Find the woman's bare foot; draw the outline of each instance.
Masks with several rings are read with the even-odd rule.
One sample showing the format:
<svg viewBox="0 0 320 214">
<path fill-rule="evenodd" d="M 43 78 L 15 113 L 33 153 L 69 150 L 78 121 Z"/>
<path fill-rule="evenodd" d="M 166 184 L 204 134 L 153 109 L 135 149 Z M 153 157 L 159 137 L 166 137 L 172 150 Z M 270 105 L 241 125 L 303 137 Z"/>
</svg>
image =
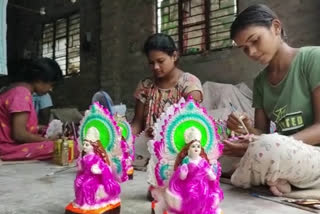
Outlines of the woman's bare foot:
<svg viewBox="0 0 320 214">
<path fill-rule="evenodd" d="M 291 186 L 288 182 L 288 181 L 283 179 L 279 179 L 274 182 L 267 182 L 267 183 L 270 187 L 270 191 L 276 196 L 284 196 L 282 195 L 291 192 Z"/>
</svg>

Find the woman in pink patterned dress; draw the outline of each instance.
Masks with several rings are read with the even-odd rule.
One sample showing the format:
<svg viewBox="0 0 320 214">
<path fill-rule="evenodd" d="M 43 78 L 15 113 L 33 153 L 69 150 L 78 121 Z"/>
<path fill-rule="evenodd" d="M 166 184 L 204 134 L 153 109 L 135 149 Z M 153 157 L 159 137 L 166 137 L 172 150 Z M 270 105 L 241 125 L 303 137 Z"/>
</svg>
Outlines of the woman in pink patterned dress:
<svg viewBox="0 0 320 214">
<path fill-rule="evenodd" d="M 153 76 L 140 81 L 134 95 L 136 99 L 135 115 L 131 124 L 133 132 L 136 135 L 145 130 L 147 137 L 152 137 L 153 128 L 152 128 L 157 119 L 166 108 L 179 101 L 182 97 L 187 98 L 190 96 L 197 102 L 201 102 L 203 97 L 202 86 L 200 80 L 195 76 L 189 73 L 184 72 L 177 67 L 177 64 L 179 55 L 175 43 L 171 37 L 164 34 L 158 33 L 150 36 L 146 41 L 144 45 L 144 52 L 148 59 Z M 147 145 L 139 145 L 138 139 L 136 142 L 136 162 L 140 161 L 140 167 L 147 164 L 148 158 L 139 154 L 145 154 L 149 152 L 140 152 L 139 150 L 147 151 Z M 155 185 L 153 178 L 149 178 L 148 181 L 151 185 Z M 150 162 L 147 170 L 152 170 L 153 166 Z M 149 193 L 148 195 L 149 200 L 152 200 Z"/>
<path fill-rule="evenodd" d="M 189 73 L 184 72 L 177 67 L 178 53 L 176 46 L 172 38 L 164 34 L 158 33 L 150 36 L 145 43 L 144 48 L 144 52 L 148 58 L 150 67 L 154 77 L 142 79 L 138 85 L 134 95 L 136 99 L 135 115 L 132 122 L 133 134 L 139 134 L 142 130 L 147 130 L 152 127 L 156 120 L 164 110 L 167 107 L 179 101 L 182 97 L 187 98 L 190 96 L 197 102 L 201 102 L 203 95 L 201 82 L 197 77 Z"/>
<path fill-rule="evenodd" d="M 62 79 L 62 72 L 58 64 L 54 61 L 48 58 L 43 58 L 28 62 L 20 71 L 18 81 L 14 83 L 0 93 L 0 159 L 5 161 L 12 160 L 48 159 L 52 157 L 53 149 L 53 142 L 48 139 L 43 137 L 38 134 L 38 122 L 37 117 L 32 100 L 32 93 L 34 92 L 40 95 L 45 94 L 52 90 L 54 83 Z"/>
</svg>

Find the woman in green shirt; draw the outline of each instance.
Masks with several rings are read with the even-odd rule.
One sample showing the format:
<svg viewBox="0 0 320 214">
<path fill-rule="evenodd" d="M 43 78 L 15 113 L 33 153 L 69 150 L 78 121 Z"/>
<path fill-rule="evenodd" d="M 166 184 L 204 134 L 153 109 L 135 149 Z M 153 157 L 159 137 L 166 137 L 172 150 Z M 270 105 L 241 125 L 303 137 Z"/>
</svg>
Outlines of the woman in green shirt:
<svg viewBox="0 0 320 214">
<path fill-rule="evenodd" d="M 241 48 L 248 57 L 267 66 L 255 79 L 253 93 L 253 106 L 255 110 L 255 121 L 253 126 L 246 117 L 243 121 L 250 133 L 256 136 L 253 143 L 246 139 L 235 142 L 225 141 L 224 155 L 242 157 L 240 164 L 231 177 L 232 183 L 237 186 L 248 188 L 252 185 L 260 185 L 267 184 L 274 195 L 280 196 L 291 191 L 291 186 L 302 188 L 320 188 L 320 148 L 314 146 L 320 143 L 320 47 L 310 47 L 294 48 L 289 46 L 285 41 L 285 34 L 281 22 L 273 11 L 265 5 L 258 4 L 250 6 L 238 15 L 231 27 L 231 37 L 239 48 Z M 231 114 L 228 119 L 228 127 L 236 132 L 243 133 L 243 128 L 235 114 Z M 277 125 L 277 133 L 269 134 L 271 120 Z"/>
</svg>

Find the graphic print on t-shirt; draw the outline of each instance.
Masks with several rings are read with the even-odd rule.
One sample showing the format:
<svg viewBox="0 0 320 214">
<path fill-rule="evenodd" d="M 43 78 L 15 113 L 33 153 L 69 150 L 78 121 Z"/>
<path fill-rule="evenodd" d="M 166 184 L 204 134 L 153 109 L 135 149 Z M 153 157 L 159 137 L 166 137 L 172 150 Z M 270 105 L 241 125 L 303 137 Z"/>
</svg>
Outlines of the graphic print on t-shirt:
<svg viewBox="0 0 320 214">
<path fill-rule="evenodd" d="M 288 113 L 287 110 L 287 105 L 286 105 L 275 110 L 273 113 L 275 117 L 275 122 L 277 125 L 277 127 L 278 131 L 283 132 L 291 131 L 294 130 L 304 127 L 304 123 L 302 115 L 303 112 L 302 111 L 292 112 Z"/>
</svg>

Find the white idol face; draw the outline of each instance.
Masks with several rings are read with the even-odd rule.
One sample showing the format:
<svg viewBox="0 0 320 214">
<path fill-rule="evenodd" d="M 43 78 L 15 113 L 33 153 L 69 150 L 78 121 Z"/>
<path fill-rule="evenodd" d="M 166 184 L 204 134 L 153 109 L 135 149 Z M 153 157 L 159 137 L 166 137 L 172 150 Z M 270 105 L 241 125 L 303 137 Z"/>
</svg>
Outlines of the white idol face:
<svg viewBox="0 0 320 214">
<path fill-rule="evenodd" d="M 93 151 L 93 147 L 90 142 L 89 142 L 85 140 L 83 145 L 83 149 L 86 154 L 92 153 Z"/>
<path fill-rule="evenodd" d="M 191 157 L 196 157 L 200 155 L 201 151 L 201 146 L 200 142 L 196 141 L 194 142 L 193 142 L 189 148 L 188 153 Z"/>
</svg>

